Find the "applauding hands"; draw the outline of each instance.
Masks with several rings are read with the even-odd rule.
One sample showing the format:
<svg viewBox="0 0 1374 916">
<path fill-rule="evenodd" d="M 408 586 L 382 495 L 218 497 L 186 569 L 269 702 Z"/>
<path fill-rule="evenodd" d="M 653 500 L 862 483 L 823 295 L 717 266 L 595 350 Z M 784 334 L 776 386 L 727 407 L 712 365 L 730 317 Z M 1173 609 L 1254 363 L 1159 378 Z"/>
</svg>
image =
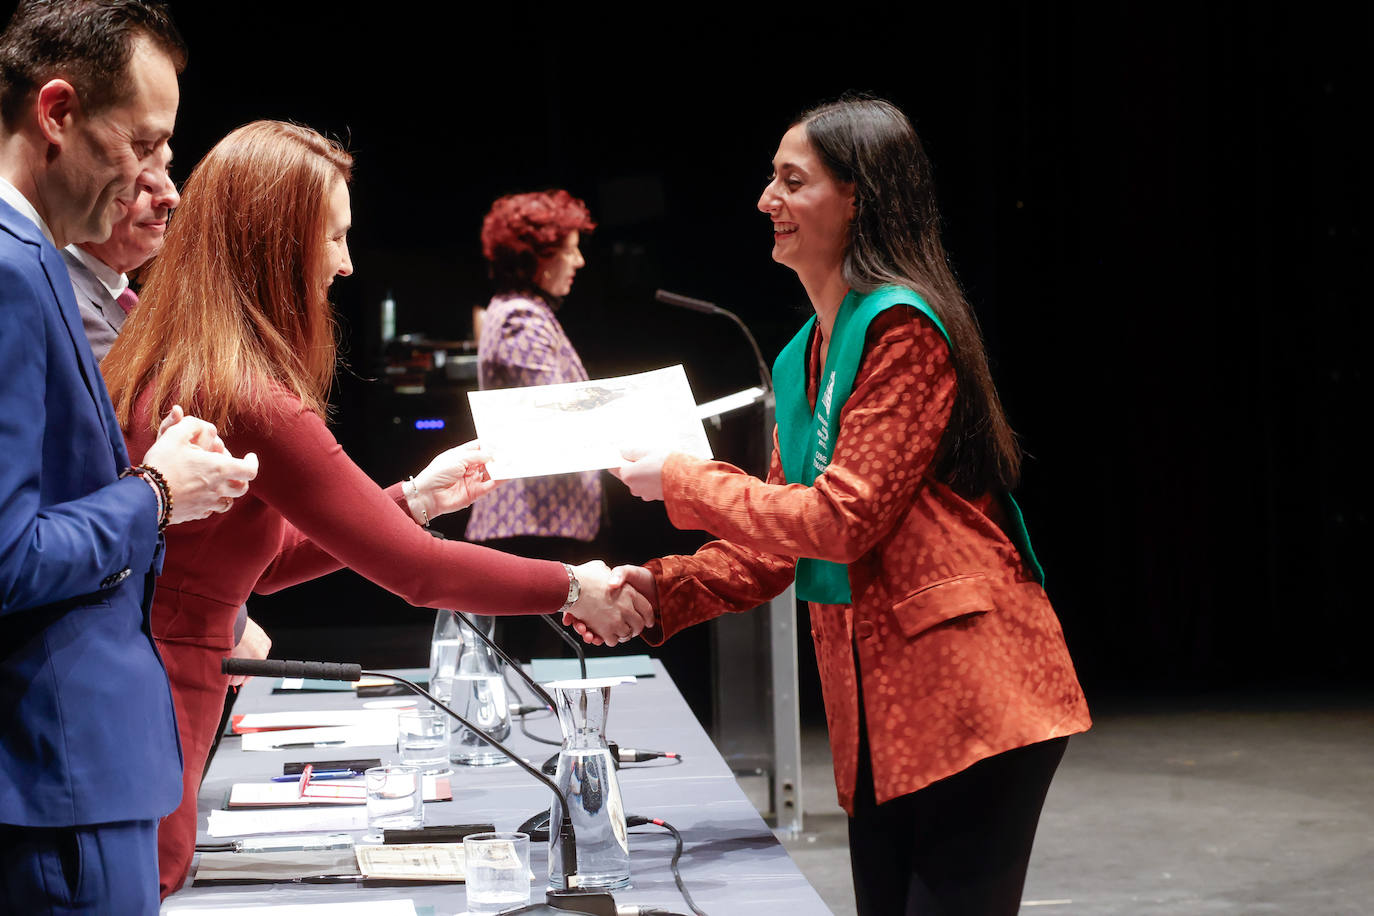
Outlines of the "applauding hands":
<svg viewBox="0 0 1374 916">
<path fill-rule="evenodd" d="M 583 604 L 581 599 L 564 617 L 563 624 L 572 626 L 586 643 L 613 646 L 636 636 L 645 628 L 655 626 L 654 612 L 658 609 L 658 592 L 651 573 L 646 568 L 635 566 L 620 566 L 610 571 L 602 561 L 595 561 L 576 568 L 583 590 L 583 598 L 587 596 L 587 580 L 583 579 L 583 570 L 592 567 L 592 572 L 604 575 L 601 586 L 610 601 L 620 608 L 627 604 L 636 609 L 636 617 L 578 613 Z"/>
<path fill-rule="evenodd" d="M 227 511 L 236 499 L 245 493 L 258 471 L 257 455 L 249 453 L 242 458 L 235 458 L 227 450 L 214 425 L 189 415 L 179 405 L 173 407 L 161 422 L 156 440 L 143 456 L 142 465 L 158 469 L 172 498 L 169 524 L 178 524 Z"/>
</svg>

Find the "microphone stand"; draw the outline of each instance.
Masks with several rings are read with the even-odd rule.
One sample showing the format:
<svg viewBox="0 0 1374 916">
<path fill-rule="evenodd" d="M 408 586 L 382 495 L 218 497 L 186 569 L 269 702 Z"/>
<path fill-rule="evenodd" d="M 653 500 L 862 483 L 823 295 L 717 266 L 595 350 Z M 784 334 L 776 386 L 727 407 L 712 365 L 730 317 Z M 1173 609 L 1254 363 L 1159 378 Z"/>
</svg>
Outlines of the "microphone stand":
<svg viewBox="0 0 1374 916">
<path fill-rule="evenodd" d="M 355 682 L 364 676 L 378 677 L 397 683 L 423 697 L 483 739 L 551 790 L 559 800 L 561 817 L 558 832 L 566 888 L 547 888 L 545 904 L 532 904 L 505 912 L 511 914 L 553 915 L 574 912 L 597 916 L 618 916 L 614 899 L 610 892 L 587 890 L 577 887 L 576 841 L 567 797 L 553 781 L 491 736 L 462 717 L 418 685 L 404 678 L 384 672 L 363 670 L 360 665 L 280 660 L 225 658 L 221 659 L 221 672 L 228 675 L 294 677 Z M 536 688 L 541 695 L 548 696 L 541 688 Z"/>
<path fill-rule="evenodd" d="M 755 338 L 746 325 L 735 313 L 712 303 L 659 289 L 655 294 L 655 299 L 666 304 L 707 314 L 723 316 L 733 321 L 739 328 L 751 346 L 756 362 L 766 399 L 771 400 L 773 387 L 770 369 Z"/>
<path fill-rule="evenodd" d="M 552 615 L 540 615 L 543 620 L 574 650 L 579 662 L 581 678 L 585 681 L 588 677 L 585 652 L 579 640 L 571 635 L 564 626 L 554 619 Z"/>
</svg>

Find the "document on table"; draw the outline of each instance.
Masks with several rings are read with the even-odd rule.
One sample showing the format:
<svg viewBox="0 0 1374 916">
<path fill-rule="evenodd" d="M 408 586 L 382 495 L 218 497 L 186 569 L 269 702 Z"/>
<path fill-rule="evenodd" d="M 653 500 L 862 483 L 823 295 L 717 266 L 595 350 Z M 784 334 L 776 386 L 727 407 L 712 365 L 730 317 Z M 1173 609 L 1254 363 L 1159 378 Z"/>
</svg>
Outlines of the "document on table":
<svg viewBox="0 0 1374 916">
<path fill-rule="evenodd" d="M 385 713 L 363 724 L 253 732 L 242 736 L 241 748 L 245 751 L 270 751 L 287 748 L 310 748 L 324 746 L 352 747 L 361 746 L 394 746 L 397 738 L 397 710 L 365 711 Z"/>
<path fill-rule="evenodd" d="M 468 392 L 476 432 L 484 450 L 494 457 L 486 468 L 493 479 L 501 480 L 620 467 L 624 448 L 681 452 L 702 458 L 713 457 L 682 365 L 633 375 L 564 384 Z"/>
<path fill-rule="evenodd" d="M 199 855 L 194 878 L 195 886 L 232 883 L 283 882 L 311 876 L 358 874 L 354 846 L 343 849 L 317 850 L 297 850 L 286 854 L 279 852 L 250 853 L 246 852 L 204 852 Z"/>
<path fill-rule="evenodd" d="M 227 805 L 231 808 L 256 808 L 295 807 L 317 805 L 362 805 L 366 803 L 366 785 L 362 779 L 352 780 L 329 780 L 309 783 L 303 796 L 297 782 L 273 782 L 233 783 Z M 449 776 L 424 775 L 422 783 L 423 801 L 448 801 L 452 799 L 451 781 Z"/>
<path fill-rule="evenodd" d="M 337 726 L 385 727 L 394 731 L 397 727 L 397 709 L 336 709 L 332 710 L 302 710 L 255 713 L 233 716 L 232 721 L 235 733 L 242 734 L 253 732 Z"/>
<path fill-rule="evenodd" d="M 272 809 L 210 810 L 208 818 L 208 835 L 215 838 L 288 833 L 329 833 L 367 829 L 367 817 L 365 805 Z"/>
<path fill-rule="evenodd" d="M 654 677 L 654 670 L 651 658 L 646 654 L 632 655 L 586 658 L 586 667 L 589 678 L 623 675 L 635 677 Z M 580 677 L 580 661 L 575 658 L 535 658 L 530 661 L 531 676 L 540 683 L 561 680 L 571 680 Z"/>
<path fill-rule="evenodd" d="M 448 881 L 465 881 L 464 848 L 462 843 L 436 844 L 358 845 L 354 847 L 357 866 L 362 875 L 375 879 Z"/>
<path fill-rule="evenodd" d="M 310 904 L 253 905 L 252 912 L 274 916 L 418 916 L 418 911 L 412 899 L 380 899 L 370 898 L 365 901 Z M 181 914 L 199 916 L 244 916 L 244 907 L 209 907 L 185 905 L 179 907 L 174 900 L 169 900 L 163 911 L 166 916 L 177 916 Z"/>
</svg>

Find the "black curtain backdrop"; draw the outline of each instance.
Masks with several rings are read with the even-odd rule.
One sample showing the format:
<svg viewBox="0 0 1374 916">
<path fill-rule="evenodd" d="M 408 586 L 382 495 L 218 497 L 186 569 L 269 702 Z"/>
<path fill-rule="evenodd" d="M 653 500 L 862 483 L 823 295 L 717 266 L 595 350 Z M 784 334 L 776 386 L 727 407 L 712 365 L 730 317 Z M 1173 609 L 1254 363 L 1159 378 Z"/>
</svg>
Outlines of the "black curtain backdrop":
<svg viewBox="0 0 1374 916">
<path fill-rule="evenodd" d="M 462 6 L 172 3 L 191 50 L 175 144 L 177 180 L 225 132 L 255 117 L 294 119 L 344 139 L 358 157 L 353 194 L 355 277 L 334 285 L 348 364 L 336 394 L 338 435 L 352 454 L 373 454 L 387 430 L 365 405 L 377 366 L 380 299 L 394 291 L 400 330 L 463 338 L 487 293 L 477 234 L 484 210 L 499 193 L 560 185 L 587 200 L 600 223 L 562 317 L 594 377 L 683 363 L 699 400 L 752 383 L 750 352 L 724 322 L 655 304 L 658 286 L 720 303 L 742 314 L 771 358 L 808 315 L 795 275 L 770 261 L 768 222 L 754 209 L 779 138 L 795 113 L 851 89 L 892 99 L 912 117 L 934 163 L 953 262 L 983 323 L 1003 399 L 1030 455 L 1020 498 L 1073 652 L 1090 693 L 1371 684 L 1369 604 L 1359 578 L 1370 533 L 1364 452 L 1355 446 L 1370 413 L 1363 345 L 1370 296 L 1355 284 L 1367 261 L 1371 193 L 1367 146 L 1371 16 L 1296 5 L 1011 4 L 827 15 L 775 8 L 760 16 L 658 11 L 653 22 L 579 7 L 551 17 L 521 7 L 476 18 Z M 269 628 L 328 618 L 335 629 L 416 615 L 349 572 L 253 606 Z M 608 480 L 618 562 L 700 544 Z M 750 461 L 744 422 L 715 437 L 720 454 Z M 685 635 L 674 675 L 692 680 L 705 637 Z"/>
</svg>

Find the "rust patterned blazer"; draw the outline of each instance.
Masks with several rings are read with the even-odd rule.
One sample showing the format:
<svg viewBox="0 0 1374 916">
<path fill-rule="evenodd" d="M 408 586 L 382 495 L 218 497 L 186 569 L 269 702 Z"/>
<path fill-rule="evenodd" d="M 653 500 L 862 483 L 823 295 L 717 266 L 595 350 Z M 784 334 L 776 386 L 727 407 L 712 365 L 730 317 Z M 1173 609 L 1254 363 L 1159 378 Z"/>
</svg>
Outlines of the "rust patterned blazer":
<svg viewBox="0 0 1374 916">
<path fill-rule="evenodd" d="M 666 510 L 677 528 L 706 530 L 720 538 L 694 554 L 650 561 L 661 601 L 657 626 L 642 635 L 655 646 L 676 632 L 728 612 L 745 612 L 781 592 L 792 579 L 797 556 L 848 563 L 852 605 L 811 605 L 811 627 L 820 671 L 840 802 L 852 815 L 859 747 L 861 693 L 878 803 L 913 792 L 997 753 L 1089 729 L 1090 717 L 1056 616 L 1042 587 L 1031 577 L 1000 523 L 999 502 L 990 494 L 970 502 L 933 477 L 932 465 L 954 401 L 955 375 L 946 343 L 936 327 L 913 309 L 899 306 L 882 312 L 870 325 L 852 393 L 843 410 L 832 462 L 812 487 L 785 483 L 776 445 L 766 483 L 728 464 L 673 454 L 663 468 Z M 808 367 L 808 395 L 814 406 L 820 347 L 813 336 Z M 855 658 L 863 690 L 856 688 Z"/>
</svg>

